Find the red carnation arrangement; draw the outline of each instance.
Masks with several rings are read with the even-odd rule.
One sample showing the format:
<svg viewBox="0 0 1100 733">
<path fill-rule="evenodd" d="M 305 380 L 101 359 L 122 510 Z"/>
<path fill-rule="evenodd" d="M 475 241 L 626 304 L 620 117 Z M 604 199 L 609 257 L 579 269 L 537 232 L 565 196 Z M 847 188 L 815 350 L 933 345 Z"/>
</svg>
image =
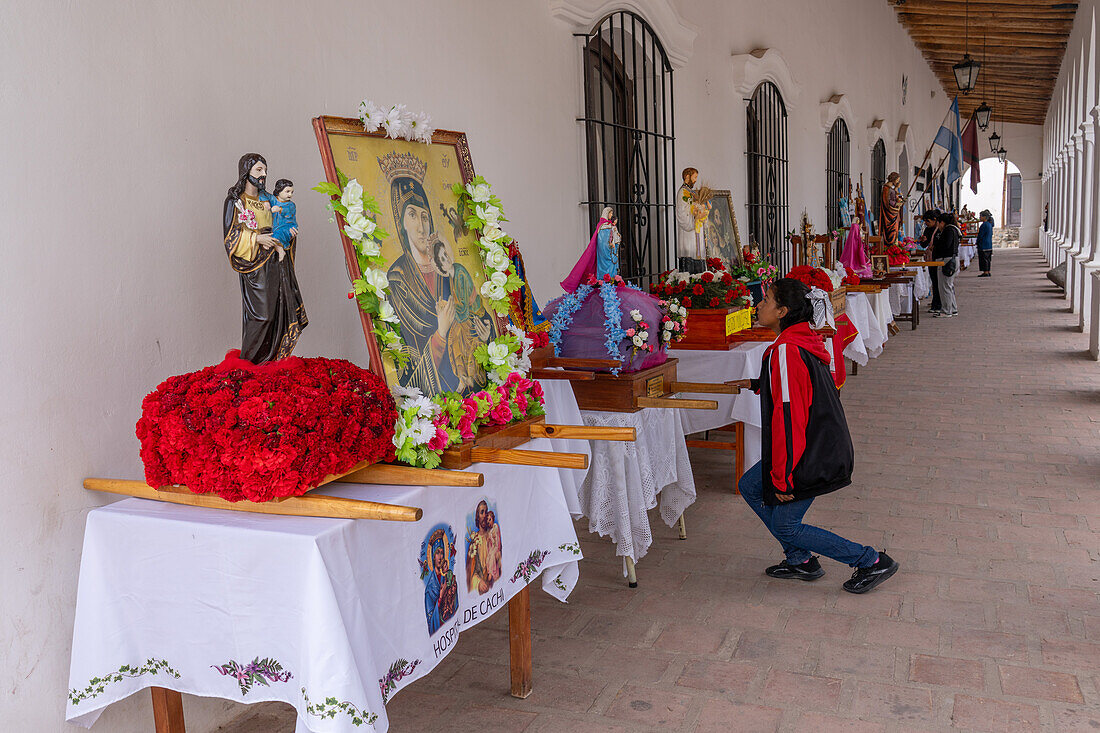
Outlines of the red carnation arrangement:
<svg viewBox="0 0 1100 733">
<path fill-rule="evenodd" d="M 536 349 L 545 347 L 549 345 L 549 333 L 546 331 L 528 331 L 527 336 L 532 342 L 532 348 Z"/>
<path fill-rule="evenodd" d="M 861 284 L 861 278 L 849 267 L 845 266 L 846 275 L 842 280 L 842 284 L 846 286 L 853 285 L 857 285 Z"/>
<path fill-rule="evenodd" d="M 393 461 L 394 457 L 394 428 L 398 415 L 388 387 L 381 378 L 344 360 L 292 357 L 256 366 L 240 358 L 236 349 L 219 365 L 169 378 L 143 399 L 143 413 L 136 426 L 147 484 L 156 487 L 180 483 L 195 493 L 214 493 L 233 503 L 245 499 L 258 502 L 305 493 L 327 475 L 346 472 L 360 462 Z"/>
<path fill-rule="evenodd" d="M 833 289 L 832 281 L 828 274 L 819 268 L 814 268 L 807 265 L 799 265 L 791 269 L 788 273 L 786 277 L 801 281 L 812 288 L 816 287 L 826 292 L 831 293 Z"/>
</svg>

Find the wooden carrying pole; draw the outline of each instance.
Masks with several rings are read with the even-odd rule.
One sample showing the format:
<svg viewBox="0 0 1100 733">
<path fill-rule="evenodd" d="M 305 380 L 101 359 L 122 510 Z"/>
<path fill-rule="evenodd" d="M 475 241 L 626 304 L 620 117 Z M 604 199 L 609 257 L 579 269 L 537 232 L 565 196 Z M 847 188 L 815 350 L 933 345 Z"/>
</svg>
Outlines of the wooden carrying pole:
<svg viewBox="0 0 1100 733">
<path fill-rule="evenodd" d="M 674 393 L 734 394 L 740 393 L 740 388 L 728 383 L 707 383 L 685 382 L 673 381 L 670 385 L 670 391 Z"/>
<path fill-rule="evenodd" d="M 717 410 L 717 402 L 713 400 L 680 399 L 665 395 L 656 397 L 638 396 L 635 400 L 635 404 L 639 407 L 643 408 L 647 407 L 664 408 L 695 409 Z"/>
<path fill-rule="evenodd" d="M 100 478 L 88 478 L 83 482 L 86 489 L 191 506 L 287 516 L 307 516 L 352 519 L 373 519 L 391 521 L 420 521 L 423 511 L 418 508 L 315 494 L 290 497 L 278 502 L 253 502 L 249 501 L 231 502 L 212 494 L 196 494 L 181 486 L 168 486 L 156 489 L 141 481 Z"/>
<path fill-rule="evenodd" d="M 389 464 L 373 464 L 342 476 L 337 480 L 348 483 L 412 486 L 435 486 L 480 487 L 484 486 L 484 475 L 480 473 L 456 470 L 413 468 L 408 466 Z"/>
<path fill-rule="evenodd" d="M 632 442 L 636 439 L 636 432 L 634 428 L 622 427 L 611 427 L 539 424 L 531 425 L 531 439 L 540 438 L 584 440 L 598 440 Z"/>
<path fill-rule="evenodd" d="M 584 454 L 547 452 L 527 450 L 474 447 L 470 449 L 470 459 L 472 463 L 485 462 L 503 464 L 578 469 L 588 469 L 588 456 Z"/>
</svg>

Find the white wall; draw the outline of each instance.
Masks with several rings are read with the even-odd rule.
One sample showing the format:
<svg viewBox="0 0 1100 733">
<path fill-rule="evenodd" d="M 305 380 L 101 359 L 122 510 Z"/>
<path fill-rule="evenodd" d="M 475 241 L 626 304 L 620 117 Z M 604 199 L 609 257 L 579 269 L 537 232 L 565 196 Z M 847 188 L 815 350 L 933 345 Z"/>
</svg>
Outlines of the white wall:
<svg viewBox="0 0 1100 733">
<path fill-rule="evenodd" d="M 362 96 L 428 110 L 441 127 L 467 131 L 476 167 L 502 196 L 541 300 L 547 300 L 587 239 L 579 127 L 580 53 L 571 28 L 551 15 L 549 0 L 240 2 L 205 0 L 193 3 L 40 0 L 0 7 L 0 193 L 4 214 L 0 289 L 6 326 L 0 336 L 0 644 L 0 730 L 62 731 L 78 565 L 86 511 L 111 500 L 80 488 L 84 476 L 141 477 L 134 428 L 142 397 L 166 377 L 216 362 L 240 339 L 239 289 L 221 248 L 220 208 L 240 154 L 256 149 L 268 157 L 272 178 L 289 177 L 297 183 L 300 234 L 298 274 L 311 322 L 300 341 L 299 354 L 345 357 L 365 365 L 366 354 L 333 224 L 310 186 L 323 177 L 309 118 L 319 114 L 353 114 Z M 712 186 L 732 188 L 745 238 L 745 102 L 731 90 L 731 55 L 769 47 L 781 53 L 802 93 L 790 110 L 792 227 L 803 207 L 823 227 L 825 137 L 819 104 L 834 93 L 844 93 L 851 111 L 852 172 L 869 174 L 872 119 L 882 118 L 890 161 L 897 161 L 897 126 L 910 124 L 909 163 L 917 165 L 949 102 L 887 5 L 877 0 L 758 2 L 631 0 L 631 5 L 700 30 L 687 64 L 675 72 L 678 167 L 695 164 Z M 96 729 L 124 733 L 150 729 L 148 697 L 142 694 L 109 709 Z M 227 702 L 186 699 L 191 730 L 206 731 L 226 716 Z M 901 74 L 909 76 L 908 104 L 901 105 Z"/>
</svg>

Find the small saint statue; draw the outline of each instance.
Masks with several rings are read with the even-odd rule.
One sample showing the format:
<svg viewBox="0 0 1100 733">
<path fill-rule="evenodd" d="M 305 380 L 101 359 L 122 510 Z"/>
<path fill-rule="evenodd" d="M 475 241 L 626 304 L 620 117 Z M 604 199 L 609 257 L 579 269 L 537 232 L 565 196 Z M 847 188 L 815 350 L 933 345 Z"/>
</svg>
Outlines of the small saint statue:
<svg viewBox="0 0 1100 733">
<path fill-rule="evenodd" d="M 242 298 L 242 337 L 241 357 L 257 365 L 291 355 L 301 332 L 308 322 L 294 270 L 297 228 L 296 221 L 290 226 L 280 227 L 286 242 L 280 240 L 273 228 L 272 201 L 277 201 L 281 215 L 285 215 L 293 192 L 292 184 L 279 189 L 280 201 L 265 191 L 267 162 L 259 153 L 247 153 L 238 161 L 238 180 L 228 190 L 223 209 L 223 225 L 224 245 L 232 267 L 239 274 Z M 292 207 L 288 214 L 293 220 L 294 214 Z"/>
<path fill-rule="evenodd" d="M 711 191 L 705 186 L 699 189 L 695 188 L 699 178 L 699 171 L 691 166 L 682 171 L 682 186 L 678 189 L 675 205 L 675 215 L 677 230 L 677 267 L 681 272 L 700 273 L 706 269 L 705 260 L 707 255 L 703 229 L 709 215 Z"/>
</svg>

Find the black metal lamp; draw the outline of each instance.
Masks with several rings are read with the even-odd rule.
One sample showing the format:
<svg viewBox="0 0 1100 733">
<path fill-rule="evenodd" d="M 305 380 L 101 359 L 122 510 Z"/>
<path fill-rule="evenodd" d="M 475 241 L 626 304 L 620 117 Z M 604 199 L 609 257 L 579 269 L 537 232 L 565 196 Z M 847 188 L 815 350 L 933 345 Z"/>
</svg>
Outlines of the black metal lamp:
<svg viewBox="0 0 1100 733">
<path fill-rule="evenodd" d="M 1006 162 L 1007 156 L 1007 151 L 1002 145 L 997 152 L 998 159 L 1002 164 Z"/>
<path fill-rule="evenodd" d="M 978 126 L 981 131 L 985 131 L 989 125 L 992 112 L 992 107 L 991 107 L 983 101 L 980 106 L 976 109 L 975 114 L 976 121 Z"/>
<path fill-rule="evenodd" d="M 975 116 L 976 122 L 980 130 L 984 132 L 988 128 L 993 109 L 983 100 L 975 112 Z M 983 63 L 985 60 L 985 40 L 983 36 Z M 983 83 L 983 89 L 987 88 Z"/>
<path fill-rule="evenodd" d="M 1001 137 L 995 130 L 989 137 L 990 148 L 992 153 L 997 153 L 1000 145 Z"/>
<path fill-rule="evenodd" d="M 976 87 L 981 64 L 968 56 L 968 20 L 969 0 L 966 2 L 966 16 L 964 58 L 952 67 L 958 88 L 963 94 L 967 94 Z"/>
</svg>

